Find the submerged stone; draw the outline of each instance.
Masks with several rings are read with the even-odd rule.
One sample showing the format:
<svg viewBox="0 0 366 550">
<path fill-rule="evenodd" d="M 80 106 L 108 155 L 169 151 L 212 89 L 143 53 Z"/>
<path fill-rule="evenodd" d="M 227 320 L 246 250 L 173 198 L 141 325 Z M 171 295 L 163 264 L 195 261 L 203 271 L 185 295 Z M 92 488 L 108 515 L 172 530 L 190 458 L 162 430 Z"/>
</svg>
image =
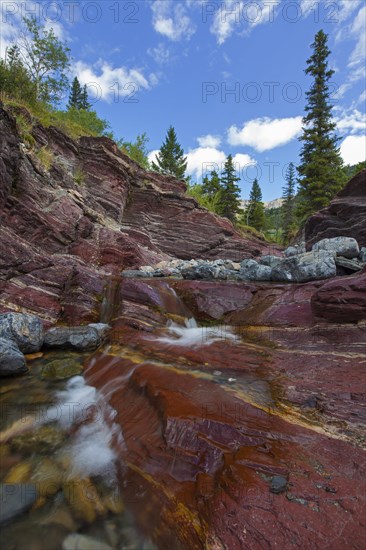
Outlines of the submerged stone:
<svg viewBox="0 0 366 550">
<path fill-rule="evenodd" d="M 83 372 L 83 368 L 77 359 L 73 358 L 66 359 L 56 360 L 52 361 L 43 367 L 41 371 L 41 379 L 54 380 L 62 380 L 67 379 L 80 374 Z"/>
<path fill-rule="evenodd" d="M 12 447 L 17 451 L 24 454 L 41 453 L 47 453 L 55 451 L 56 449 L 60 447 L 64 440 L 64 434 L 59 430 L 51 426 L 43 426 L 37 429 L 36 429 L 30 433 L 25 434 L 14 437 L 11 443 Z"/>
<path fill-rule="evenodd" d="M 92 537 L 80 534 L 75 533 L 67 536 L 62 545 L 62 550 L 113 550 L 111 546 L 108 544 Z"/>
<path fill-rule="evenodd" d="M 27 483 L 0 483 L 0 500 L 1 504 L 0 509 L 0 524 L 4 524 L 10 522 L 15 518 L 30 508 L 37 499 L 37 493 L 35 484 Z"/>
<path fill-rule="evenodd" d="M 287 488 L 287 479 L 283 476 L 274 476 L 271 481 L 270 488 L 270 492 L 274 493 L 275 494 L 279 494 L 285 492 Z"/>
</svg>

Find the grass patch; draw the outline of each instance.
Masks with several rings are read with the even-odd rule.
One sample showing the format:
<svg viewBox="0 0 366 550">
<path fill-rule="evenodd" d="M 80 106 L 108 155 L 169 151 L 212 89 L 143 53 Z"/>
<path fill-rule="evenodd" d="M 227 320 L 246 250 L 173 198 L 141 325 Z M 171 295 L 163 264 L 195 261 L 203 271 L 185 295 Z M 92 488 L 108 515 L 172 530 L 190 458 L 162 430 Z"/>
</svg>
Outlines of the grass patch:
<svg viewBox="0 0 366 550">
<path fill-rule="evenodd" d="M 36 154 L 39 160 L 43 166 L 47 171 L 49 171 L 54 161 L 54 155 L 52 151 L 46 146 L 44 146 L 39 149 Z"/>
</svg>

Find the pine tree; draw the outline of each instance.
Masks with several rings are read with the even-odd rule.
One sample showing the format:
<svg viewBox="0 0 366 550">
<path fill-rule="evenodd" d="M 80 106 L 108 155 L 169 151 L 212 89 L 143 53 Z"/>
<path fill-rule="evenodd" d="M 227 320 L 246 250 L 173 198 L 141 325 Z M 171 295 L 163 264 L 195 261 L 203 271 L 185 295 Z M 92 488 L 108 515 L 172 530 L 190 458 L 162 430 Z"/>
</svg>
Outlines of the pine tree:
<svg viewBox="0 0 366 550">
<path fill-rule="evenodd" d="M 80 109 L 84 109 L 84 110 L 88 111 L 91 109 L 91 105 L 88 100 L 88 96 L 87 87 L 88 86 L 84 85 L 81 92 L 80 97 Z"/>
<path fill-rule="evenodd" d="M 295 229 L 295 222 L 294 203 L 296 183 L 295 176 L 295 165 L 291 162 L 288 167 L 286 171 L 285 179 L 286 183 L 284 187 L 282 188 L 283 192 L 282 197 L 284 200 L 282 207 L 283 231 L 283 243 L 287 245 Z"/>
<path fill-rule="evenodd" d="M 230 221 L 235 222 L 240 209 L 240 189 L 236 182 L 240 181 L 240 178 L 236 176 L 236 173 L 232 156 L 230 153 L 225 162 L 224 168 L 220 180 L 222 184 L 217 196 L 217 211 L 220 215 L 229 219 Z"/>
<path fill-rule="evenodd" d="M 305 73 L 313 77 L 313 83 L 310 89 L 306 94 L 307 98 L 306 115 L 303 119 L 303 132 L 300 139 L 303 143 L 300 156 L 301 162 L 298 168 L 299 178 L 299 201 L 297 211 L 299 216 L 303 218 L 326 206 L 334 196 L 342 187 L 342 168 L 343 164 L 337 144 L 339 140 L 334 133 L 336 126 L 332 116 L 332 107 L 330 100 L 329 80 L 335 72 L 328 68 L 328 57 L 330 53 L 327 44 L 327 35 L 321 30 L 316 34 L 314 42 L 311 46 L 314 54 L 307 60 L 307 66 Z"/>
<path fill-rule="evenodd" d="M 260 231 L 264 228 L 265 222 L 264 205 L 262 201 L 262 193 L 257 179 L 255 178 L 253 182 L 250 194 L 249 200 L 249 204 L 247 208 L 246 214 L 247 220 L 247 225 L 251 226 Z"/>
<path fill-rule="evenodd" d="M 206 176 L 203 178 L 202 183 L 202 193 L 211 199 L 212 198 L 217 194 L 221 187 L 220 180 L 220 179 L 216 171 L 215 170 L 211 172 L 210 177 Z"/>
<path fill-rule="evenodd" d="M 68 110 L 74 108 L 79 110 L 81 108 L 82 92 L 82 87 L 81 89 L 80 83 L 77 77 L 75 77 L 72 83 L 69 99 L 68 104 L 67 106 Z"/>
<path fill-rule="evenodd" d="M 185 180 L 185 173 L 187 166 L 187 159 L 184 155 L 184 152 L 177 140 L 176 132 L 172 126 L 170 126 L 167 132 L 166 138 L 156 158 L 156 163 L 152 161 L 152 169 L 156 171 L 164 174 L 173 176 L 181 180 Z"/>
</svg>

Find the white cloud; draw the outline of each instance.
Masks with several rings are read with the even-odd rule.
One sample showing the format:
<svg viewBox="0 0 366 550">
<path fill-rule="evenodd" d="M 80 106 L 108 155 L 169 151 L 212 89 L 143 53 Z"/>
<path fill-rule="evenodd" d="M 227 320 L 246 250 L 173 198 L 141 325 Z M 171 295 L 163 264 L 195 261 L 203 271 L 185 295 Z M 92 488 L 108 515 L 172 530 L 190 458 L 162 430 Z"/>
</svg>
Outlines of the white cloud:
<svg viewBox="0 0 366 550">
<path fill-rule="evenodd" d="M 221 141 L 221 137 L 220 136 L 216 136 L 209 134 L 197 138 L 198 143 L 200 147 L 207 147 L 216 148 L 220 145 Z"/>
<path fill-rule="evenodd" d="M 277 119 L 271 119 L 267 117 L 259 118 L 251 120 L 245 123 L 241 129 L 234 125 L 228 129 L 228 143 L 233 146 L 243 145 L 250 146 L 259 152 L 267 151 L 282 145 L 286 144 L 299 135 L 302 125 L 302 116 Z"/>
<path fill-rule="evenodd" d="M 366 159 L 366 135 L 360 136 L 347 136 L 340 146 L 340 152 L 343 159 L 346 164 L 354 165 Z"/>
<path fill-rule="evenodd" d="M 202 177 L 214 170 L 220 173 L 223 169 L 226 158 L 225 152 L 214 147 L 210 147 L 200 147 L 189 150 L 186 155 L 187 159 L 187 174 L 191 176 L 194 181 L 200 181 Z M 252 166 L 256 164 L 256 161 L 247 154 L 238 153 L 233 158 L 234 165 L 239 176 L 245 166 L 251 165 Z M 155 150 L 150 152 L 148 156 L 149 162 L 155 161 L 158 150 Z"/>
<path fill-rule="evenodd" d="M 259 25 L 273 22 L 277 14 L 276 7 L 280 4 L 280 0 L 259 0 L 252 2 L 233 0 L 228 0 L 218 4 L 218 8 L 215 12 L 210 30 L 216 37 L 218 44 L 221 45 L 236 31 L 248 33 L 250 30 Z"/>
<path fill-rule="evenodd" d="M 142 89 L 148 89 L 157 83 L 156 78 L 154 74 L 149 75 L 149 80 L 143 75 L 140 69 L 129 69 L 125 67 L 113 67 L 106 61 L 101 59 L 96 63 L 94 63 L 92 67 L 79 60 L 75 65 L 75 73 L 79 79 L 82 85 L 88 85 L 91 98 L 98 96 L 98 98 L 108 102 L 121 96 L 124 97 L 128 96 L 132 99 L 138 99 L 138 92 Z"/>
<path fill-rule="evenodd" d="M 171 57 L 171 55 L 170 50 L 161 43 L 160 42 L 158 46 L 157 47 L 148 49 L 147 52 L 154 60 L 157 64 L 161 65 L 166 64 L 170 61 Z"/>
<path fill-rule="evenodd" d="M 169 0 L 156 0 L 150 5 L 153 13 L 153 26 L 155 31 L 173 41 L 189 40 L 195 32 L 196 28 L 192 21 L 188 16 L 185 7 L 182 3 L 172 2 Z"/>
<path fill-rule="evenodd" d="M 361 132 L 366 133 L 366 114 L 354 109 L 351 113 L 343 112 L 341 116 L 336 119 L 338 129 L 342 134 L 345 130 L 353 134 Z"/>
<path fill-rule="evenodd" d="M 357 42 L 355 47 L 351 54 L 349 61 L 349 67 L 354 67 L 360 64 L 364 65 L 365 61 L 366 49 L 366 5 L 360 9 L 353 22 L 351 29 L 351 35 L 357 39 Z"/>
</svg>

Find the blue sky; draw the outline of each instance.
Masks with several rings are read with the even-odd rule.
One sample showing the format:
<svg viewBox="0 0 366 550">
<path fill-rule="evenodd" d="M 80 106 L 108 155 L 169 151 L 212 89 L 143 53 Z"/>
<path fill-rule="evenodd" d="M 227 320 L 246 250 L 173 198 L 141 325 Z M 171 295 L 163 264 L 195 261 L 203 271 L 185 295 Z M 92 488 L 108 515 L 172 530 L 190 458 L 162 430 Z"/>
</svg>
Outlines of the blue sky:
<svg viewBox="0 0 366 550">
<path fill-rule="evenodd" d="M 168 126 L 172 124 L 188 157 L 188 168 L 193 180 L 199 181 L 203 172 L 212 167 L 220 168 L 227 154 L 232 153 L 240 175 L 243 199 L 248 197 L 253 178 L 258 175 L 265 201 L 280 197 L 283 183 L 283 172 L 290 161 L 297 163 L 300 146 L 298 139 L 305 102 L 305 92 L 312 81 L 303 73 L 314 36 L 321 27 L 329 35 L 330 63 L 335 72 L 332 85 L 335 117 L 338 125 L 342 155 L 346 163 L 354 163 L 365 159 L 365 104 L 366 8 L 363 0 L 318 1 L 314 0 L 237 0 L 215 1 L 185 0 L 73 2 L 27 2 L 1 0 L 2 18 L 1 53 L 11 43 L 21 16 L 34 12 L 48 28 L 52 26 L 60 37 L 68 42 L 73 57 L 71 77 L 77 75 L 81 82 L 88 85 L 90 97 L 95 98 L 94 107 L 100 116 L 109 120 L 115 136 L 133 140 L 138 133 L 147 132 L 152 157 L 162 143 Z"/>
</svg>

